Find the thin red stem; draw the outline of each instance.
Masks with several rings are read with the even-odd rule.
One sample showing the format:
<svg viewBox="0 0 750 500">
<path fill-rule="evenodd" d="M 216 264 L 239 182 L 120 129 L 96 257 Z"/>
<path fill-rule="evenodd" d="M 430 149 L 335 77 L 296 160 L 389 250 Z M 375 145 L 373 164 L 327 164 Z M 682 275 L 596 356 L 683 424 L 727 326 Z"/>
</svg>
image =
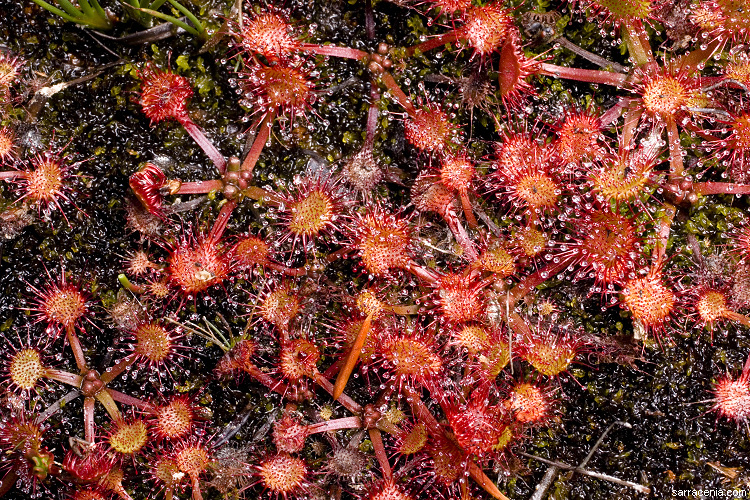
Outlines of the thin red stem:
<svg viewBox="0 0 750 500">
<path fill-rule="evenodd" d="M 73 352 L 76 363 L 78 368 L 82 373 L 88 370 L 85 359 L 84 353 L 82 347 L 75 331 L 74 325 L 70 325 L 66 327 L 66 336 L 69 343 Z"/>
<path fill-rule="evenodd" d="M 381 468 L 384 478 L 389 481 L 392 479 L 392 471 L 387 457 L 380 430 L 376 428 L 370 428 L 368 431 L 376 457 Z"/>
<path fill-rule="evenodd" d="M 340 403 L 346 408 L 353 413 L 358 414 L 362 413 L 362 407 L 347 395 L 342 393 L 337 400 Z M 321 374 L 317 373 L 314 378 L 314 381 L 329 394 L 333 394 L 333 384 Z"/>
<path fill-rule="evenodd" d="M 370 54 L 367 52 L 347 47 L 343 47 L 328 45 L 323 45 L 307 43 L 302 43 L 302 49 L 319 55 L 330 56 L 349 59 L 359 60 L 361 61 L 369 58 Z"/>
<path fill-rule="evenodd" d="M 510 291 L 508 308 L 513 309 L 516 302 L 528 294 L 532 289 L 557 275 L 561 271 L 569 265 L 573 260 L 574 256 L 560 257 L 557 262 L 551 262 L 543 268 L 524 278 Z"/>
<path fill-rule="evenodd" d="M 667 121 L 667 131 L 670 156 L 670 178 L 678 177 L 682 175 L 684 169 L 684 165 L 679 131 L 675 120 L 670 117 Z"/>
<path fill-rule="evenodd" d="M 694 183 L 693 188 L 694 192 L 701 195 L 722 194 L 750 194 L 750 185 L 746 184 L 741 184 L 717 182 L 702 182 L 700 183 Z"/>
<path fill-rule="evenodd" d="M 193 139 L 212 161 L 216 167 L 219 173 L 223 174 L 226 169 L 226 160 L 224 157 L 213 144 L 205 135 L 201 129 L 187 116 L 178 117 L 178 120 L 188 133 Z"/>
<path fill-rule="evenodd" d="M 218 216 L 209 234 L 209 240 L 215 243 L 220 240 L 225 230 L 233 211 L 238 204 L 236 200 L 229 200 L 222 207 Z"/>
<path fill-rule="evenodd" d="M 105 388 L 97 393 L 93 396 L 104 406 L 107 412 L 114 421 L 118 421 L 122 419 L 122 415 L 117 404 L 109 390 Z"/>
<path fill-rule="evenodd" d="M 153 408 L 151 404 L 138 398 L 128 395 L 110 388 L 107 388 L 106 390 L 114 401 L 131 406 L 133 406 L 143 410 L 149 410 Z"/>
<path fill-rule="evenodd" d="M 183 182 L 178 190 L 175 194 L 205 194 L 213 191 L 222 190 L 225 185 L 223 181 L 218 179 L 214 180 L 189 182 Z"/>
<path fill-rule="evenodd" d="M 360 418 L 356 416 L 352 416 L 326 421 L 325 421 L 310 425 L 305 428 L 308 435 L 337 430 L 359 428 L 363 426 Z"/>
<path fill-rule="evenodd" d="M 416 109 L 411 101 L 399 86 L 393 77 L 389 72 L 384 71 L 381 75 L 381 80 L 383 83 L 393 95 L 402 107 L 406 110 L 408 114 L 413 116 L 416 113 Z"/>
<path fill-rule="evenodd" d="M 597 70 L 590 70 L 558 66 L 553 64 L 545 63 L 541 63 L 539 73 L 545 75 L 561 78 L 593 83 L 597 83 L 619 87 L 623 87 L 627 81 L 628 75 Z"/>
<path fill-rule="evenodd" d="M 137 355 L 133 353 L 127 356 L 110 368 L 106 370 L 101 374 L 100 379 L 104 384 L 108 384 L 110 382 L 133 364 L 137 360 Z"/>
<path fill-rule="evenodd" d="M 0 172 L 0 180 L 12 180 L 18 178 L 25 178 L 28 172 L 22 171 L 11 170 L 13 171 L 8 171 Z"/>
<path fill-rule="evenodd" d="M 258 132 L 251 147 L 240 168 L 241 171 L 252 172 L 269 137 L 272 124 L 276 116 L 276 110 L 270 110 L 264 117 L 259 126 Z"/>
<path fill-rule="evenodd" d="M 95 442 L 95 423 L 94 418 L 95 402 L 96 400 L 92 397 L 85 397 L 83 405 L 84 419 L 84 428 L 85 440 L 92 443 Z"/>
<path fill-rule="evenodd" d="M 82 381 L 82 377 L 78 375 L 68 372 L 56 369 L 50 369 L 46 369 L 44 374 L 45 378 L 46 378 L 67 384 L 76 388 L 80 388 Z"/>
<path fill-rule="evenodd" d="M 406 55 L 410 57 L 414 55 L 418 51 L 422 53 L 429 51 L 442 46 L 448 43 L 456 42 L 459 38 L 459 34 L 454 30 L 432 38 L 415 46 L 410 47 L 406 49 Z"/>
</svg>

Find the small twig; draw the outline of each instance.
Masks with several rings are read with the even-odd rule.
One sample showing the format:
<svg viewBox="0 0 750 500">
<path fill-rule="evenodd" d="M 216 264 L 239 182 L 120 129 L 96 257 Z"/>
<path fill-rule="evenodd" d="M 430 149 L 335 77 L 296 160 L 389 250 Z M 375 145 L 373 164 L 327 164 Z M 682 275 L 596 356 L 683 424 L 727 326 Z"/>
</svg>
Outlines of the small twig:
<svg viewBox="0 0 750 500">
<path fill-rule="evenodd" d="M 731 119 L 731 115 L 726 111 L 714 108 L 690 107 L 686 109 L 692 113 L 699 113 L 712 114 L 721 116 L 725 118 Z"/>
<path fill-rule="evenodd" d="M 742 88 L 746 92 L 750 92 L 747 87 L 741 82 L 737 80 L 733 79 L 723 79 L 718 82 L 712 85 L 706 87 L 702 87 L 700 91 L 707 92 L 712 90 L 728 83 L 732 83 Z"/>
<path fill-rule="evenodd" d="M 651 491 L 649 487 L 628 481 L 622 480 L 618 478 L 604 474 L 588 470 L 577 466 L 573 466 L 560 462 L 546 459 L 533 455 L 522 452 L 519 452 L 520 455 L 528 458 L 536 460 L 545 464 L 557 467 L 561 469 L 574 471 L 573 472 L 603 480 L 631 488 L 641 493 L 650 494 Z"/>
<path fill-rule="evenodd" d="M 238 417 L 228 424 L 218 439 L 212 444 L 216 449 L 224 444 L 237 434 L 241 428 L 247 421 L 252 413 L 255 406 L 253 402 L 248 402 Z"/>
<path fill-rule="evenodd" d="M 62 406 L 68 403 L 76 398 L 80 395 L 79 391 L 74 389 L 69 392 L 64 396 L 51 405 L 42 413 L 38 415 L 35 421 L 36 424 L 40 424 L 47 420 L 51 415 L 55 413 L 62 408 Z"/>
<path fill-rule="evenodd" d="M 613 427 L 617 425 L 632 429 L 632 425 L 626 422 L 622 421 L 615 421 L 607 427 L 600 437 L 592 447 L 590 451 L 586 457 L 579 465 L 580 469 L 581 468 L 585 467 L 594 454 Z"/>
<path fill-rule="evenodd" d="M 536 485 L 533 496 L 528 500 L 542 500 L 545 494 L 557 476 L 560 470 L 557 466 L 551 465 L 547 470 L 542 480 Z"/>
</svg>

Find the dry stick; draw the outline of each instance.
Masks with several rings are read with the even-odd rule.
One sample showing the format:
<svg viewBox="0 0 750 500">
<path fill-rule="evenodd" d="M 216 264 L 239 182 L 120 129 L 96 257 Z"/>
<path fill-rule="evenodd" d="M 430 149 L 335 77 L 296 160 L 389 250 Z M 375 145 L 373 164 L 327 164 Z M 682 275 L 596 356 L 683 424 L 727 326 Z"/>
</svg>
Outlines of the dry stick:
<svg viewBox="0 0 750 500">
<path fill-rule="evenodd" d="M 536 485 L 533 496 L 528 500 L 542 500 L 545 494 L 557 476 L 560 470 L 557 466 L 551 465 L 546 471 L 544 476 L 540 482 Z"/>
<path fill-rule="evenodd" d="M 549 460 L 544 458 L 522 452 L 519 452 L 520 455 L 553 466 L 566 470 L 570 470 L 576 473 L 600 479 L 617 484 L 629 487 L 641 493 L 650 494 L 650 488 L 636 483 L 619 479 L 615 477 L 581 468 L 577 466 L 572 466 L 561 462 Z"/>
<path fill-rule="evenodd" d="M 343 392 L 354 368 L 359 360 L 362 350 L 371 328 L 371 324 L 374 316 L 377 311 L 371 311 L 366 317 L 345 360 L 344 364 L 337 376 L 334 386 L 332 396 L 335 401 Z"/>
<path fill-rule="evenodd" d="M 604 84 L 619 87 L 623 87 L 627 81 L 628 75 L 597 70 L 589 70 L 565 67 L 555 65 L 547 63 L 541 63 L 539 73 L 544 75 L 551 76 L 558 78 L 570 79 L 579 81 Z"/>
<path fill-rule="evenodd" d="M 35 424 L 40 424 L 44 422 L 48 418 L 62 408 L 62 407 L 76 398 L 81 394 L 78 390 L 71 390 L 71 391 L 51 405 L 42 413 L 37 416 L 35 420 Z"/>
<path fill-rule="evenodd" d="M 446 436 L 441 426 L 426 406 L 422 401 L 420 395 L 413 389 L 406 384 L 402 384 L 401 391 L 411 406 L 412 411 L 419 421 L 425 424 L 430 433 L 436 436 L 444 436 L 454 442 L 450 437 Z M 483 470 L 474 464 L 474 462 L 469 460 L 469 471 L 471 478 L 486 491 L 498 500 L 509 500 L 486 475 Z"/>
</svg>

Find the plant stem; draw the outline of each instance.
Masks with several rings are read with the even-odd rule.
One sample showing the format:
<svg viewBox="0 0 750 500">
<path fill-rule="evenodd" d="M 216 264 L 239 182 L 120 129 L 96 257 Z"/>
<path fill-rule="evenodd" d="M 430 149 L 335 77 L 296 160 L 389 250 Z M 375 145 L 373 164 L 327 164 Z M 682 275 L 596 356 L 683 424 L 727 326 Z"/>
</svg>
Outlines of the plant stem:
<svg viewBox="0 0 750 500">
<path fill-rule="evenodd" d="M 154 407 L 151 404 L 138 398 L 136 398 L 110 388 L 107 388 L 106 390 L 113 400 L 120 403 L 136 407 L 143 410 L 150 410 Z"/>
<path fill-rule="evenodd" d="M 213 144 L 205 135 L 201 129 L 186 115 L 184 116 L 178 117 L 178 120 L 184 128 L 193 139 L 201 148 L 212 161 L 216 167 L 220 174 L 224 174 L 226 167 L 226 160 L 224 157 Z"/>
<path fill-rule="evenodd" d="M 251 148 L 244 160 L 239 170 L 252 173 L 255 166 L 266 143 L 270 135 L 270 130 L 276 115 L 276 110 L 270 110 L 264 117 L 259 126 L 259 129 Z"/>
<path fill-rule="evenodd" d="M 112 419 L 116 421 L 122 419 L 122 415 L 115 401 L 110 393 L 108 389 L 104 388 L 104 389 L 100 391 L 94 396 L 105 408 L 105 409 Z"/>
<path fill-rule="evenodd" d="M 694 192 L 701 195 L 722 194 L 735 194 L 739 195 L 744 194 L 750 194 L 750 185 L 746 184 L 741 184 L 717 182 L 703 182 L 699 183 L 694 183 L 693 188 Z"/>
<path fill-rule="evenodd" d="M 369 53 L 348 47 L 343 47 L 328 45 L 323 45 L 307 43 L 302 43 L 302 49 L 319 55 L 330 56 L 349 59 L 359 60 L 361 61 L 369 58 Z"/>
<path fill-rule="evenodd" d="M 100 379 L 104 384 L 108 384 L 110 382 L 124 371 L 130 367 L 136 361 L 137 357 L 136 353 L 132 353 L 121 360 L 113 366 L 105 370 L 103 374 L 101 374 Z"/>
<path fill-rule="evenodd" d="M 432 38 L 415 46 L 410 47 L 406 49 L 406 55 L 410 57 L 414 55 L 418 51 L 422 53 L 429 51 L 449 43 L 456 42 L 459 38 L 458 33 L 454 30 Z"/>
<path fill-rule="evenodd" d="M 355 340 L 337 377 L 334 385 L 334 389 L 332 395 L 333 399 L 337 399 L 342 394 L 351 374 L 359 359 L 364 345 L 371 327 L 371 323 L 376 311 L 372 311 L 366 316 Z"/>
<path fill-rule="evenodd" d="M 45 370 L 44 377 L 53 380 L 63 383 L 67 384 L 76 388 L 76 389 L 80 388 L 82 381 L 82 377 L 62 370 L 48 368 Z"/>
<path fill-rule="evenodd" d="M 381 468 L 384 479 L 391 481 L 392 477 L 392 470 L 388 461 L 387 454 L 384 447 L 380 430 L 376 428 L 370 428 L 368 431 L 376 457 Z"/>
<path fill-rule="evenodd" d="M 622 23 L 621 30 L 622 37 L 628 48 L 629 54 L 635 61 L 638 66 L 644 66 L 653 63 L 654 60 L 649 43 L 648 38 L 642 38 L 641 34 L 645 31 L 642 24 L 639 20 L 632 23 Z"/>
<path fill-rule="evenodd" d="M 360 418 L 356 416 L 349 417 L 346 417 L 333 420 L 325 421 L 310 425 L 305 428 L 308 435 L 336 430 L 360 428 L 362 427 L 362 422 Z"/>
<path fill-rule="evenodd" d="M 237 205 L 238 204 L 236 200 L 228 200 L 222 207 L 218 216 L 213 225 L 208 237 L 209 241 L 213 242 L 214 244 L 220 241 L 231 216 L 232 212 Z"/>
<path fill-rule="evenodd" d="M 557 78 L 561 78 L 593 83 L 597 83 L 619 87 L 623 87 L 627 80 L 628 75 L 597 70 L 590 70 L 565 67 L 547 63 L 540 63 L 540 69 L 539 73 L 545 75 Z"/>
<path fill-rule="evenodd" d="M 175 194 L 206 194 L 212 191 L 222 190 L 225 184 L 222 180 L 216 179 L 215 180 L 188 182 L 181 183 L 180 187 Z"/>
<path fill-rule="evenodd" d="M 83 408 L 84 416 L 84 435 L 86 441 L 93 443 L 96 437 L 95 430 L 94 413 L 96 400 L 92 397 L 87 397 L 84 398 Z"/>
<path fill-rule="evenodd" d="M 667 120 L 667 131 L 670 156 L 670 178 L 678 177 L 682 175 L 684 169 L 684 165 L 679 131 L 675 120 L 671 116 Z"/>
<path fill-rule="evenodd" d="M 388 71 L 384 71 L 380 77 L 383 83 L 393 95 L 402 107 L 406 110 L 409 115 L 413 116 L 417 112 L 411 101 L 399 86 L 393 77 Z"/>
<path fill-rule="evenodd" d="M 343 393 L 336 400 L 353 413 L 358 414 L 362 413 L 362 407 L 347 395 Z M 333 394 L 333 384 L 320 373 L 316 373 L 314 377 L 314 381 L 329 394 Z"/>
<path fill-rule="evenodd" d="M 66 327 L 66 336 L 69 343 L 73 352 L 77 367 L 82 373 L 87 371 L 87 367 L 83 350 L 79 340 L 75 331 L 74 325 L 70 325 Z"/>
</svg>

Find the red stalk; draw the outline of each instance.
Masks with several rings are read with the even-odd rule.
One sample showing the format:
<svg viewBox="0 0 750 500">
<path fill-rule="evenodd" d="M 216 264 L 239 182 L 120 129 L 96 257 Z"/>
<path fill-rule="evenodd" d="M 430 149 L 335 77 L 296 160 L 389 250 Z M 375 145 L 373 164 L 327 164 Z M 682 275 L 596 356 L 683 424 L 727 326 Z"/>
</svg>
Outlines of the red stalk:
<svg viewBox="0 0 750 500">
<path fill-rule="evenodd" d="M 270 110 L 264 117 L 259 126 L 259 129 L 251 148 L 244 160 L 240 168 L 241 171 L 246 171 L 252 173 L 253 170 L 268 139 L 270 135 L 270 130 L 276 115 L 276 110 Z"/>
<path fill-rule="evenodd" d="M 209 240 L 215 243 L 220 240 L 231 216 L 232 212 L 237 205 L 238 204 L 236 200 L 229 200 L 222 207 L 218 216 L 209 234 Z"/>
<path fill-rule="evenodd" d="M 87 371 L 87 367 L 83 350 L 79 340 L 76 333 L 73 325 L 66 326 L 66 336 L 69 343 L 73 352 L 77 367 L 82 373 Z"/>
<path fill-rule="evenodd" d="M 85 397 L 83 405 L 85 438 L 89 442 L 94 443 L 96 436 L 95 431 L 94 412 L 96 400 L 92 397 Z"/>
<path fill-rule="evenodd" d="M 429 51 L 449 43 L 456 42 L 459 38 L 458 33 L 454 30 L 427 40 L 415 46 L 410 47 L 406 49 L 406 55 L 410 57 L 414 55 L 418 51 L 422 53 Z"/>
<path fill-rule="evenodd" d="M 205 194 L 212 191 L 221 190 L 224 188 L 224 182 L 221 180 L 216 179 L 216 180 L 185 182 L 181 183 L 180 187 L 175 194 Z"/>
<path fill-rule="evenodd" d="M 408 97 L 399 86 L 391 74 L 384 71 L 381 75 L 381 80 L 383 83 L 394 96 L 401 106 L 406 110 L 409 115 L 415 115 L 416 110 L 410 99 Z"/>
<path fill-rule="evenodd" d="M 558 66 L 553 64 L 545 63 L 541 63 L 539 73 L 545 75 L 561 78 L 593 83 L 597 83 L 619 87 L 623 87 L 627 80 L 628 75 L 597 70 L 590 70 Z"/>
<path fill-rule="evenodd" d="M 362 413 L 362 407 L 347 395 L 342 393 L 337 400 L 340 403 L 346 408 L 353 413 L 358 414 Z M 314 378 L 314 381 L 329 394 L 333 394 L 333 384 L 321 374 L 317 373 Z"/>
<path fill-rule="evenodd" d="M 220 173 L 223 174 L 226 168 L 226 160 L 224 157 L 213 144 L 205 135 L 201 129 L 186 115 L 184 116 L 177 117 L 179 122 L 193 139 L 212 161 Z"/>
<path fill-rule="evenodd" d="M 106 390 L 114 401 L 124 404 L 137 407 L 137 408 L 145 410 L 149 410 L 153 408 L 151 404 L 138 398 L 133 397 L 118 391 L 108 388 Z"/>
<path fill-rule="evenodd" d="M 348 47 L 343 47 L 327 45 L 322 45 L 307 43 L 302 43 L 302 49 L 319 55 L 330 56 L 349 59 L 362 60 L 369 57 L 369 53 Z"/>
<path fill-rule="evenodd" d="M 44 375 L 46 378 L 70 385 L 76 388 L 80 388 L 82 381 L 82 377 L 68 372 L 56 369 L 46 369 Z"/>
<path fill-rule="evenodd" d="M 307 426 L 306 430 L 308 435 L 325 432 L 345 429 L 360 428 L 363 426 L 360 418 L 356 416 L 350 416 L 352 417 L 347 417 L 321 422 Z"/>
<path fill-rule="evenodd" d="M 693 188 L 694 192 L 701 195 L 720 194 L 750 194 L 750 185 L 746 184 L 725 183 L 719 182 L 702 182 L 700 183 L 694 183 Z"/>
</svg>

